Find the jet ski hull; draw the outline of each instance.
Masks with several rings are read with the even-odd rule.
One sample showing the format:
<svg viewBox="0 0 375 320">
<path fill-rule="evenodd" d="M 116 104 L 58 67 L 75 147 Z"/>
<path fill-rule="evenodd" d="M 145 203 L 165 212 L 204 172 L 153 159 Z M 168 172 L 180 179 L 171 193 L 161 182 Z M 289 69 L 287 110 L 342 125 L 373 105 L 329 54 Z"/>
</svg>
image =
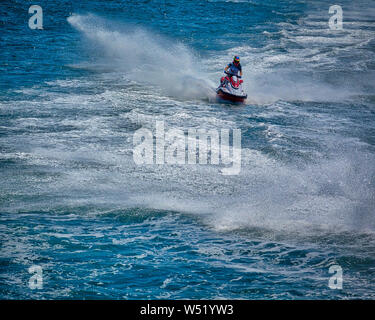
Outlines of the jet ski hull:
<svg viewBox="0 0 375 320">
<path fill-rule="evenodd" d="M 217 96 L 221 99 L 228 101 L 242 103 L 247 99 L 247 95 L 235 95 L 228 92 L 223 91 L 221 88 L 218 88 L 217 92 Z"/>
</svg>

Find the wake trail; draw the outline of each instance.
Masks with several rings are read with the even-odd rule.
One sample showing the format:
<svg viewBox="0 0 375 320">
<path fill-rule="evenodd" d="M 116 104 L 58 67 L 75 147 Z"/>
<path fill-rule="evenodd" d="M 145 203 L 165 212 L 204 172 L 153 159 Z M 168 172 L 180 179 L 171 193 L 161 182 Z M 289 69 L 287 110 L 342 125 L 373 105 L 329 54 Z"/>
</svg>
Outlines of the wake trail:
<svg viewBox="0 0 375 320">
<path fill-rule="evenodd" d="M 190 98 L 197 99 L 212 99 L 214 84 L 205 78 L 205 73 L 201 70 L 197 59 L 192 50 L 180 43 L 170 40 L 139 27 L 126 26 L 122 25 L 113 31 L 114 23 L 105 20 L 94 15 L 72 15 L 66 20 L 89 40 L 89 44 L 94 47 L 95 51 L 109 70 L 121 72 L 131 79 L 137 82 L 148 83 L 159 87 L 168 94 L 176 97 L 186 99 Z"/>
</svg>

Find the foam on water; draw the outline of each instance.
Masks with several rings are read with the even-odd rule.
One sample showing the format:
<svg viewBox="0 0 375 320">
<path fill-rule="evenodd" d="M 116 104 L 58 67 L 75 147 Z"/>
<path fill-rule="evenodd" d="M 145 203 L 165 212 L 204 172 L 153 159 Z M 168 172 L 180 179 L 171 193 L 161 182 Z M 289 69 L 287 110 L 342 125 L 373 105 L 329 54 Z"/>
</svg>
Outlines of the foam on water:
<svg viewBox="0 0 375 320">
<path fill-rule="evenodd" d="M 201 2 L 181 0 L 192 17 L 173 16 L 182 2 L 176 2 L 167 9 L 167 21 L 155 21 L 160 10 L 146 11 L 154 2 L 128 2 L 125 14 L 112 3 L 91 1 L 92 7 L 75 11 L 84 14 L 69 16 L 69 11 L 60 21 L 65 31 L 56 30 L 69 50 L 63 51 L 58 40 L 41 67 L 58 64 L 54 52 L 64 52 L 68 58 L 58 67 L 55 75 L 26 85 L 22 82 L 1 94 L 0 157 L 1 244 L 1 297 L 12 298 L 243 298 L 374 298 L 373 274 L 375 239 L 375 190 L 374 139 L 373 60 L 372 19 L 349 21 L 343 32 L 331 34 L 325 21 L 328 7 L 325 1 L 320 2 L 324 10 L 311 10 L 307 1 L 208 1 L 204 10 L 208 23 L 204 25 L 194 15 L 202 9 Z M 132 158 L 134 132 L 142 127 L 154 130 L 156 120 L 165 121 L 166 128 L 242 129 L 242 164 L 240 175 L 222 176 L 220 165 L 136 165 Z M 235 54 L 240 54 L 244 70 L 244 79 L 250 98 L 246 106 L 223 105 L 209 102 L 207 93 L 217 84 L 223 68 Z M 43 265 L 46 277 L 43 291 L 29 291 L 27 268 L 33 264 Z M 249 7 L 258 15 L 247 16 L 236 34 L 221 23 L 228 20 L 228 7 L 241 13 Z M 344 291 L 328 289 L 328 266 L 338 263 L 344 268 Z M 52 43 L 42 37 L 37 40 L 49 47 Z M 84 12 L 102 12 L 103 18 Z M 121 19 L 112 18 L 115 11 Z"/>
<path fill-rule="evenodd" d="M 106 27 L 106 21 L 94 15 L 83 16 L 79 15 L 74 15 L 68 18 L 68 22 L 87 37 L 89 38 L 93 47 L 100 50 L 103 55 L 102 60 L 110 70 L 122 71 L 127 74 L 127 77 L 141 83 L 150 83 L 162 87 L 168 94 L 172 94 L 178 97 L 198 99 L 212 97 L 212 91 L 213 85 L 205 77 L 192 51 L 180 43 L 175 43 L 159 35 L 147 31 L 139 27 L 137 28 L 122 25 L 121 31 L 115 30 L 111 30 Z"/>
</svg>

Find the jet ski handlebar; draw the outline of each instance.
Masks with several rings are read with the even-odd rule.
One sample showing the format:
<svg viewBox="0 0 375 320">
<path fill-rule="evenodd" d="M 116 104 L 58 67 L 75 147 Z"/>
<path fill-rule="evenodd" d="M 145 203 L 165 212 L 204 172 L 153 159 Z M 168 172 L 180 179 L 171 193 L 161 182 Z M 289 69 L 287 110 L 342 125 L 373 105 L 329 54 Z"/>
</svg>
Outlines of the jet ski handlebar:
<svg viewBox="0 0 375 320">
<path fill-rule="evenodd" d="M 226 71 L 223 72 L 226 74 L 232 76 L 238 76 L 236 77 L 241 78 L 241 76 L 237 74 L 234 74 L 230 72 Z"/>
</svg>

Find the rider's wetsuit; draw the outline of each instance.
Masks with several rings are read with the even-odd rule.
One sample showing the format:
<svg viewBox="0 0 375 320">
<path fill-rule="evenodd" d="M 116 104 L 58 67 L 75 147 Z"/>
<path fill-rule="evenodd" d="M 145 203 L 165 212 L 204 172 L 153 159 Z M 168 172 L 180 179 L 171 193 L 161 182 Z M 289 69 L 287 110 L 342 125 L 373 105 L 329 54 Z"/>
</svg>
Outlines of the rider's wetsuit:
<svg viewBox="0 0 375 320">
<path fill-rule="evenodd" d="M 232 62 L 233 63 L 229 63 L 227 67 L 227 72 L 234 75 L 237 75 L 241 74 L 242 70 L 241 64 L 239 63 L 236 65 Z M 221 79 L 221 83 L 222 85 L 225 80 L 225 77 L 222 77 Z M 229 76 L 227 77 L 231 78 L 231 76 Z"/>
<path fill-rule="evenodd" d="M 239 62 L 236 66 L 233 62 L 229 64 L 228 65 L 228 71 L 233 74 L 236 75 L 240 72 L 242 72 L 242 68 L 240 63 Z"/>
</svg>

